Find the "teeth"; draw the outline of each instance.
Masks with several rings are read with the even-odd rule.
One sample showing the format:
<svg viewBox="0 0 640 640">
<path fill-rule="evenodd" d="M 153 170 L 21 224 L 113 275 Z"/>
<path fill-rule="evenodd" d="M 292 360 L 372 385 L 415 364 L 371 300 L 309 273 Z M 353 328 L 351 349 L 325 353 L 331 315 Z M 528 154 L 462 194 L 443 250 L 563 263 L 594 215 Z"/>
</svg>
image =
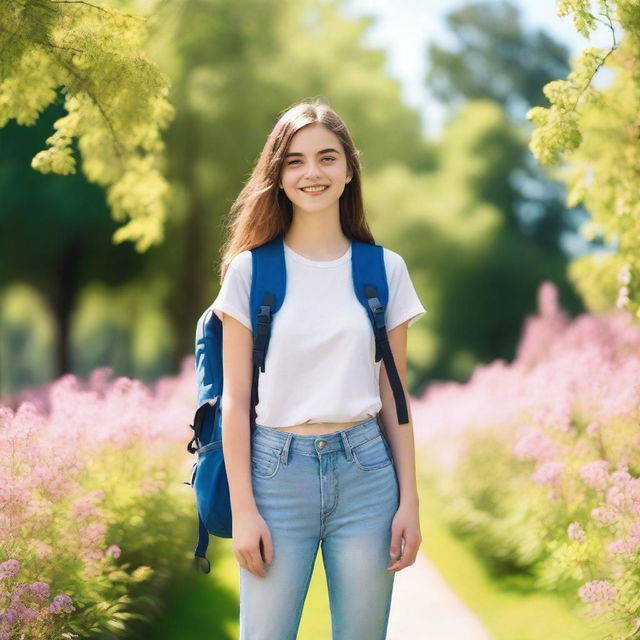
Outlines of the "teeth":
<svg viewBox="0 0 640 640">
<path fill-rule="evenodd" d="M 316 192 L 325 190 L 328 187 L 324 186 L 321 186 L 323 187 L 302 188 L 303 191 Z"/>
</svg>

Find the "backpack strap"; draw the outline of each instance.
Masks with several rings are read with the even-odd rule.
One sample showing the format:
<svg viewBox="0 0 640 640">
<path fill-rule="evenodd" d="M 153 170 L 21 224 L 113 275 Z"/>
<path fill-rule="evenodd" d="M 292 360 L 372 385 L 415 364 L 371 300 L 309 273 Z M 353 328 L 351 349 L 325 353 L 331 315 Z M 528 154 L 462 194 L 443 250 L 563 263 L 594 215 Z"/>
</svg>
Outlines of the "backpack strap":
<svg viewBox="0 0 640 640">
<path fill-rule="evenodd" d="M 355 295 L 367 312 L 374 334 L 376 347 L 375 362 L 383 360 L 393 393 L 399 425 L 409 423 L 406 398 L 388 339 L 385 321 L 385 313 L 389 295 L 382 246 L 352 240 L 352 273 Z M 258 378 L 260 371 L 264 372 L 273 315 L 282 305 L 286 291 L 286 272 L 283 239 L 280 235 L 272 240 L 252 250 L 252 280 L 250 300 L 251 315 L 254 338 L 253 355 L 253 373 L 251 403 L 251 426 L 255 425 L 255 407 L 258 402 Z"/>
<path fill-rule="evenodd" d="M 271 325 L 273 314 L 279 310 L 283 303 L 286 290 L 286 270 L 284 253 L 283 238 L 279 235 L 272 240 L 258 247 L 251 249 L 252 255 L 252 278 L 250 298 L 250 308 L 254 339 L 253 348 L 253 370 L 250 424 L 254 427 L 256 415 L 255 408 L 258 402 L 258 381 L 259 373 L 265 371 L 265 362 L 271 331 Z"/>
<path fill-rule="evenodd" d="M 373 328 L 376 346 L 375 362 L 383 360 L 393 394 L 399 424 L 405 424 L 409 422 L 406 398 L 388 339 L 385 317 L 389 294 L 384 259 L 383 246 L 352 240 L 352 271 L 355 294 L 367 313 Z"/>
</svg>

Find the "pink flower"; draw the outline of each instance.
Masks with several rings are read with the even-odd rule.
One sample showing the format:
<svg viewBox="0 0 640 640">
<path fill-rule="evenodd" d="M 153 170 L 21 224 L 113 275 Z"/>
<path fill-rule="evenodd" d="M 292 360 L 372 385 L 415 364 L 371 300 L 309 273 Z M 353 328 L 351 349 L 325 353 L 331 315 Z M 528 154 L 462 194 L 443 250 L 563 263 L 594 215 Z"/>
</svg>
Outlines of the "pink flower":
<svg viewBox="0 0 640 640">
<path fill-rule="evenodd" d="M 14 587 L 13 591 L 10 597 L 11 605 L 15 606 L 21 602 L 22 595 L 28 590 L 28 585 L 25 583 L 20 583 Z"/>
<path fill-rule="evenodd" d="M 14 608 L 9 608 L 5 613 L 0 616 L 0 619 L 11 626 L 13 626 L 17 621 L 19 617 L 18 614 Z"/>
<path fill-rule="evenodd" d="M 83 544 L 87 547 L 92 547 L 100 543 L 106 531 L 106 525 L 102 522 L 93 522 L 84 528 L 83 534 Z"/>
<path fill-rule="evenodd" d="M 520 428 L 519 437 L 513 448 L 513 453 L 518 457 L 528 459 L 547 459 L 555 455 L 555 448 L 552 440 L 537 428 L 529 427 Z"/>
<path fill-rule="evenodd" d="M 608 550 L 614 553 L 622 554 L 634 552 L 640 544 L 640 537 L 635 536 L 631 536 L 628 538 L 623 537 L 613 541 L 608 544 Z"/>
<path fill-rule="evenodd" d="M 586 539 L 585 533 L 580 523 L 578 522 L 574 522 L 569 525 L 567 529 L 567 533 L 570 538 L 579 542 L 584 542 Z"/>
<path fill-rule="evenodd" d="M 584 603 L 594 603 L 611 601 L 617 597 L 617 588 L 607 580 L 593 580 L 582 585 L 578 590 L 578 595 Z"/>
<path fill-rule="evenodd" d="M 39 617 L 39 612 L 32 608 L 27 606 L 20 602 L 17 602 L 13 605 L 14 607 L 19 619 L 21 619 L 26 622 L 30 622 L 34 620 Z"/>
<path fill-rule="evenodd" d="M 640 480 L 635 478 L 633 482 L 629 483 L 625 489 L 626 505 L 628 512 L 634 516 L 640 516 Z"/>
<path fill-rule="evenodd" d="M 550 461 L 542 464 L 538 467 L 532 477 L 534 483 L 546 485 L 552 485 L 557 482 L 565 466 L 565 464 L 561 462 Z"/>
<path fill-rule="evenodd" d="M 537 300 L 539 313 L 541 316 L 546 318 L 553 317 L 559 314 L 560 310 L 558 299 L 558 291 L 553 282 L 546 280 L 539 285 L 537 296 Z"/>
<path fill-rule="evenodd" d="M 605 460 L 597 460 L 586 464 L 580 469 L 579 473 L 582 479 L 589 485 L 595 488 L 601 488 L 605 485 L 609 476 L 608 472 L 609 462 Z"/>
<path fill-rule="evenodd" d="M 608 489 L 606 496 L 607 498 L 607 503 L 619 507 L 624 505 L 625 495 L 618 486 L 613 486 Z"/>
<path fill-rule="evenodd" d="M 71 612 L 75 610 L 75 608 L 72 603 L 72 599 L 68 595 L 64 594 L 60 594 L 55 596 L 53 600 L 48 609 L 48 613 Z"/>
<path fill-rule="evenodd" d="M 610 474 L 611 481 L 615 483 L 624 487 L 633 480 L 626 467 L 621 467 L 623 468 L 618 468 Z"/>
<path fill-rule="evenodd" d="M 600 430 L 600 424 L 597 422 L 591 422 L 587 425 L 586 430 L 586 432 L 590 435 L 596 435 Z"/>
<path fill-rule="evenodd" d="M 20 564 L 18 560 L 14 559 L 10 559 L 0 564 L 0 579 L 10 578 L 14 578 L 18 573 L 20 568 Z"/>
<path fill-rule="evenodd" d="M 617 521 L 618 515 L 614 509 L 603 507 L 596 507 L 591 512 L 591 517 L 595 520 L 606 524 L 610 524 Z"/>
<path fill-rule="evenodd" d="M 119 558 L 121 554 L 121 550 L 119 546 L 117 545 L 111 545 L 106 549 L 105 553 L 106 555 L 115 559 Z"/>
<path fill-rule="evenodd" d="M 107 366 L 95 368 L 91 373 L 89 379 L 89 387 L 94 390 L 102 396 L 108 390 L 109 380 L 112 374 L 112 369 Z"/>
<path fill-rule="evenodd" d="M 74 503 L 72 512 L 75 519 L 81 520 L 93 515 L 96 514 L 97 510 L 94 501 L 88 497 L 84 496 L 77 499 Z"/>
<path fill-rule="evenodd" d="M 635 536 L 640 536 L 640 520 L 636 520 L 630 525 L 629 530 L 629 534 L 632 536 L 637 537 Z"/>
<path fill-rule="evenodd" d="M 29 585 L 29 591 L 34 598 L 39 601 L 43 601 L 49 598 L 50 588 L 48 584 L 44 582 L 34 582 Z"/>
<path fill-rule="evenodd" d="M 618 291 L 617 299 L 615 304 L 616 308 L 625 308 L 629 301 L 629 290 L 627 286 L 623 285 Z"/>
<path fill-rule="evenodd" d="M 618 281 L 622 284 L 629 284 L 631 279 L 630 266 L 628 262 L 625 262 L 620 268 L 618 272 L 617 277 Z"/>
</svg>

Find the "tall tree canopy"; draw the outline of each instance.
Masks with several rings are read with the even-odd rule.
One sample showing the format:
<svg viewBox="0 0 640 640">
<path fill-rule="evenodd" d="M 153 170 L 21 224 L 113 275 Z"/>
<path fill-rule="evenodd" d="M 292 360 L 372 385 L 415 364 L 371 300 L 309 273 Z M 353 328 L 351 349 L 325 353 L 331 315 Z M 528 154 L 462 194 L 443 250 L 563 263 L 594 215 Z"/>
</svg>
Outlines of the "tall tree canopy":
<svg viewBox="0 0 640 640">
<path fill-rule="evenodd" d="M 426 78 L 430 91 L 446 105 L 451 116 L 470 100 L 488 99 L 500 105 L 508 118 L 521 133 L 520 151 L 506 182 L 500 169 L 495 173 L 501 181 L 491 185 L 491 199 L 503 209 L 514 227 L 540 245 L 547 247 L 550 253 L 564 252 L 564 239 L 575 234 L 577 214 L 566 215 L 563 186 L 551 181 L 538 165 L 527 146 L 531 133 L 531 125 L 525 118 L 528 108 L 544 103 L 543 85 L 569 71 L 568 49 L 543 31 L 526 29 L 521 23 L 519 7 L 504 0 L 500 2 L 486 1 L 473 2 L 452 10 L 445 18 L 454 42 L 447 48 L 434 43 L 428 47 L 429 69 Z M 497 158 L 488 156 L 492 162 L 501 162 Z"/>
<path fill-rule="evenodd" d="M 573 62 L 572 69 L 565 79 L 552 81 L 543 88 L 551 106 L 532 108 L 527 115 L 536 127 L 529 145 L 542 166 L 558 167 L 556 174 L 568 185 L 567 205 L 583 203 L 592 216 L 581 230 L 587 239 L 601 236 L 616 247 L 606 255 L 584 256 L 572 264 L 570 273 L 591 309 L 603 310 L 614 306 L 627 307 L 640 318 L 640 192 L 638 185 L 640 162 L 640 118 L 640 4 L 635 0 L 559 0 L 558 15 L 571 15 L 577 30 L 587 38 L 598 25 L 605 25 L 612 35 L 610 48 L 587 47 Z M 600 71 L 608 71 L 607 82 L 598 89 L 594 84 L 594 78 Z"/>
<path fill-rule="evenodd" d="M 344 18 L 337 2 L 319 4 L 314 0 L 284 0 L 280 4 L 253 0 L 240 3 L 223 0 L 110 0 L 122 11 L 149 11 L 148 38 L 144 44 L 145 55 L 169 75 L 171 90 L 167 97 L 177 112 L 163 135 L 166 146 L 166 175 L 171 187 L 164 232 L 167 240 L 137 256 L 122 257 L 128 246 L 106 247 L 113 229 L 97 190 L 78 187 L 78 176 L 61 177 L 20 170 L 36 152 L 38 139 L 44 141 L 53 122 L 63 115 L 64 104 L 51 105 L 33 127 L 19 127 L 13 120 L 0 131 L 0 191 L 12 194 L 0 204 L 0 260 L 6 265 L 0 287 L 20 275 L 45 296 L 59 330 L 58 371 L 63 372 L 87 353 L 86 342 L 114 344 L 103 336 L 109 332 L 109 318 L 93 313 L 91 340 L 78 341 L 78 314 L 87 288 L 100 281 L 119 289 L 125 283 L 155 293 L 171 324 L 170 335 L 175 338 L 174 365 L 193 348 L 193 323 L 215 296 L 219 284 L 217 259 L 225 214 L 239 191 L 279 111 L 305 97 L 324 94 L 346 118 L 363 150 L 363 161 L 368 170 L 375 170 L 391 160 L 407 162 L 417 170 L 431 164 L 431 146 L 420 137 L 418 112 L 402 103 L 400 85 L 386 74 L 384 52 L 363 47 L 361 38 L 370 20 Z M 113 352 L 133 351 L 128 340 L 122 348 L 113 347 Z M 118 372 L 131 375 L 137 369 L 117 368 Z M 33 249 L 26 254 L 18 250 L 27 244 Z M 129 309 L 132 330 L 136 315 Z M 17 220 L 18 232 L 10 232 Z M 157 344 L 164 336 L 152 336 Z"/>
<path fill-rule="evenodd" d="M 427 79 L 430 88 L 437 97 L 448 104 L 456 104 L 462 100 L 484 98 L 491 99 L 503 105 L 511 117 L 522 120 L 527 109 L 544 101 L 541 87 L 552 79 L 568 72 L 568 49 L 542 30 L 532 31 L 525 30 L 521 25 L 519 8 L 509 2 L 477 2 L 467 4 L 450 12 L 444 19 L 456 42 L 456 50 L 450 50 L 433 43 L 428 48 L 430 64 Z"/>
<path fill-rule="evenodd" d="M 82 160 L 82 169 L 87 178 L 107 189 L 107 199 L 114 218 L 123 224 L 113 235 L 114 242 L 133 241 L 140 252 L 162 239 L 168 187 L 163 175 L 163 144 L 161 133 L 173 117 L 173 109 L 167 100 L 168 78 L 140 51 L 147 34 L 146 18 L 89 2 L 76 0 L 6 0 L 0 4 L 0 128 L 12 119 L 23 125 L 32 125 L 45 108 L 63 96 L 66 114 L 55 121 L 53 134 L 46 139 L 47 148 L 34 155 L 32 166 L 39 171 L 66 174 L 76 172 L 76 145 Z"/>
</svg>

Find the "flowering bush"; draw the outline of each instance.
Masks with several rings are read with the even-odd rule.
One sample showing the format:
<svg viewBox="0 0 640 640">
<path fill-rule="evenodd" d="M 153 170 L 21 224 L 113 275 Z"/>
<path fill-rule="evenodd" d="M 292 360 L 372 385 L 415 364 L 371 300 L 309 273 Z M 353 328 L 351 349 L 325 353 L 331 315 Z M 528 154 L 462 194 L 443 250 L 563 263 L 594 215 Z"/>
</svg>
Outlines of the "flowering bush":
<svg viewBox="0 0 640 640">
<path fill-rule="evenodd" d="M 56 595 L 50 603 L 50 586 L 45 582 L 37 581 L 29 583 L 19 584 L 12 583 L 13 579 L 19 574 L 20 564 L 16 559 L 11 559 L 0 564 L 0 595 L 9 600 L 9 605 L 0 616 L 0 640 L 10 640 L 12 636 L 12 630 L 19 630 L 21 634 L 28 631 L 30 637 L 51 637 L 52 632 L 60 633 L 66 624 L 65 620 L 57 620 L 58 614 L 75 611 L 71 598 L 65 594 Z"/>
<path fill-rule="evenodd" d="M 500 360 L 475 370 L 469 383 L 433 385 L 413 407 L 416 436 L 430 462 L 433 481 L 449 502 L 445 516 L 459 532 L 467 535 L 495 572 L 529 586 L 573 594 L 583 613 L 625 626 L 635 634 L 640 626 L 640 435 L 637 424 L 640 413 L 640 331 L 626 311 L 584 315 L 570 321 L 558 307 L 555 287 L 547 282 L 539 290 L 539 316 L 528 318 L 515 361 L 511 365 Z"/>
<path fill-rule="evenodd" d="M 110 369 L 97 369 L 85 385 L 72 374 L 60 378 L 32 400 L 22 400 L 16 410 L 0 405 L 0 640 L 85 637 L 91 632 L 123 634 L 132 620 L 146 617 L 140 610 L 149 605 L 149 593 L 187 558 L 186 540 L 193 534 L 186 524 L 193 522 L 193 496 L 182 482 L 190 476 L 186 451 L 195 385 L 192 358 L 186 358 L 180 376 L 161 379 L 151 389 L 140 382 L 122 377 L 109 382 Z"/>
</svg>

